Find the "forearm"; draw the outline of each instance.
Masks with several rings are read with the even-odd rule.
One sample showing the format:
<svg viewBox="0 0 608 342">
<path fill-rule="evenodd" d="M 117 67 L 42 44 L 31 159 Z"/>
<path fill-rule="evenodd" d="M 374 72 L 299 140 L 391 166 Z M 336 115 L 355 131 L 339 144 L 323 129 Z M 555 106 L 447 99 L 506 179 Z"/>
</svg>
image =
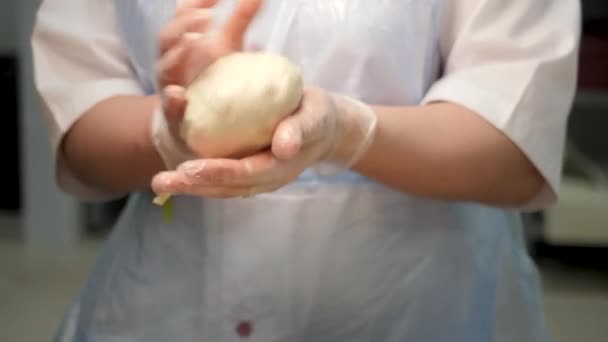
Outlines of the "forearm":
<svg viewBox="0 0 608 342">
<path fill-rule="evenodd" d="M 375 140 L 361 160 L 354 166 L 355 170 L 399 190 L 419 196 L 443 200 L 468 201 L 480 202 L 492 205 L 516 206 L 526 202 L 539 190 L 543 183 L 542 177 L 522 152 L 505 135 L 476 114 L 462 107 L 447 102 L 420 107 L 375 107 L 379 122 Z"/>
<path fill-rule="evenodd" d="M 101 102 L 86 113 L 75 123 L 66 135 L 62 146 L 62 150 L 67 164 L 85 183 L 119 195 L 148 188 L 152 177 L 163 169 L 163 163 L 155 149 L 149 136 L 149 129 L 154 109 L 160 100 L 155 96 L 146 97 L 140 96 L 117 96 Z"/>
</svg>

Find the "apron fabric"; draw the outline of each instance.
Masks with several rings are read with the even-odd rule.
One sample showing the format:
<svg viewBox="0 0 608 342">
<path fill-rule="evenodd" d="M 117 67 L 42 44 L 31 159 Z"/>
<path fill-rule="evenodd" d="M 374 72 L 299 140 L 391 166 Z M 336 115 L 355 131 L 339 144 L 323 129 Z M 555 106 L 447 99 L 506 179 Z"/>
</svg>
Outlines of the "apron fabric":
<svg viewBox="0 0 608 342">
<path fill-rule="evenodd" d="M 473 204 L 427 200 L 400 193 L 350 171 L 333 178 L 322 178 L 307 170 L 296 182 L 273 193 L 242 199 L 221 200 L 174 197 L 174 218 L 169 224 L 163 221 L 161 210 L 152 204 L 153 194 L 146 192 L 132 195 L 112 234 L 102 250 L 86 285 L 71 307 L 56 337 L 56 342 L 191 342 L 251 341 L 256 342 L 393 342 L 412 341 L 435 342 L 547 342 L 537 271 L 525 251 L 519 213 Z M 438 38 L 442 0 L 269 0 L 247 35 L 246 44 L 285 55 L 302 68 L 305 82 L 379 105 L 416 105 L 439 74 Z M 115 0 L 119 29 L 130 58 L 134 76 L 148 95 L 155 92 L 156 34 L 172 16 L 176 3 L 171 0 Z M 220 22 L 229 15 L 236 1 L 222 0 L 215 9 Z"/>
</svg>

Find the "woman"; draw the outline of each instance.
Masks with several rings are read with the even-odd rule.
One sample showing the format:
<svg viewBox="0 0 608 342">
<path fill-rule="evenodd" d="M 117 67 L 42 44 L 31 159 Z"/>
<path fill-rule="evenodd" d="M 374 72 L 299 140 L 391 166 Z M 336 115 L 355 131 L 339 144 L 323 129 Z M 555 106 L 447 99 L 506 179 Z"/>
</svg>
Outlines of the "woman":
<svg viewBox="0 0 608 342">
<path fill-rule="evenodd" d="M 33 37 L 37 82 L 51 130 L 59 185 L 82 200 L 107 200 L 132 192 L 129 202 L 81 294 L 73 304 L 56 339 L 60 341 L 366 341 L 548 341 L 537 275 L 522 243 L 520 211 L 542 209 L 555 202 L 559 184 L 566 123 L 575 87 L 580 11 L 578 1 L 478 0 L 392 0 L 371 2 L 362 0 L 243 1 L 99 0 L 44 0 Z M 283 54 L 301 67 L 308 87 L 299 109 L 278 126 L 271 149 L 240 160 L 196 159 L 175 133 L 185 106 L 184 87 L 217 58 L 236 51 L 258 49 Z M 161 210 L 151 203 L 155 193 L 175 193 L 173 220 L 164 222 Z"/>
</svg>

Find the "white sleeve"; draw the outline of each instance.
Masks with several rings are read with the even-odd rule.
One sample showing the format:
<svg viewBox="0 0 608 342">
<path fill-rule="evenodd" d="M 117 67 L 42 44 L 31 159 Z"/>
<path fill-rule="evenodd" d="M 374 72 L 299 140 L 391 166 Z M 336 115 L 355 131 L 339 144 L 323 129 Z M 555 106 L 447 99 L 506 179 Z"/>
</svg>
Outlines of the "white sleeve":
<svg viewBox="0 0 608 342">
<path fill-rule="evenodd" d="M 111 195 L 82 183 L 66 165 L 60 148 L 64 135 L 85 112 L 104 99 L 117 95 L 142 95 L 142 90 L 132 75 L 129 62 L 117 31 L 112 0 L 44 0 L 38 12 L 32 38 L 35 83 L 43 104 L 43 110 L 50 132 L 52 148 L 55 158 L 55 170 L 57 182 L 61 189 L 83 200 L 105 200 L 112 199 Z"/>
<path fill-rule="evenodd" d="M 476 112 L 504 133 L 523 151 L 544 177 L 546 182 L 542 191 L 521 210 L 536 210 L 545 208 L 555 203 L 560 184 L 567 123 L 574 96 L 576 85 L 581 19 L 579 0 L 452 0 L 444 2 L 440 48 L 443 61 L 443 76 L 431 88 L 422 103 L 446 101 L 460 104 Z"/>
</svg>

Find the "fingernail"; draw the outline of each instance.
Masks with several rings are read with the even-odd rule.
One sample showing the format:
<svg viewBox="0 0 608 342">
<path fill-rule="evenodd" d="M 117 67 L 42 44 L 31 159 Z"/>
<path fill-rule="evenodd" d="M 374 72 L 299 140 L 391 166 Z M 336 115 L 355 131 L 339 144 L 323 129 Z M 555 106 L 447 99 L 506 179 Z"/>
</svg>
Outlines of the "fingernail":
<svg viewBox="0 0 608 342">
<path fill-rule="evenodd" d="M 173 177 L 168 176 L 170 175 L 167 175 L 163 176 L 161 183 L 165 185 L 167 187 L 171 187 L 173 184 Z"/>
</svg>

